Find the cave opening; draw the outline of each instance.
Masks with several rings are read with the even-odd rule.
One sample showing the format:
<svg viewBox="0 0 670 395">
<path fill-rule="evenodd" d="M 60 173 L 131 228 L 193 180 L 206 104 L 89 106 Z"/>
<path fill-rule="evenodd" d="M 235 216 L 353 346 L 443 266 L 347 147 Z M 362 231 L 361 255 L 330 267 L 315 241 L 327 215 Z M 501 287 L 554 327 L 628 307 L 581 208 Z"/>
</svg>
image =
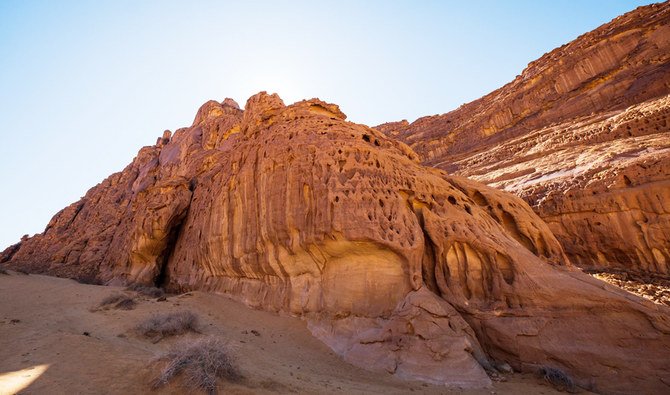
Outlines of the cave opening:
<svg viewBox="0 0 670 395">
<path fill-rule="evenodd" d="M 167 242 L 162 254 L 157 259 L 158 272 L 154 279 L 154 286 L 158 288 L 165 288 L 169 283 L 169 262 L 174 253 L 177 242 L 181 233 L 184 222 L 184 218 L 180 218 L 176 222 L 170 229 L 167 239 Z"/>
</svg>

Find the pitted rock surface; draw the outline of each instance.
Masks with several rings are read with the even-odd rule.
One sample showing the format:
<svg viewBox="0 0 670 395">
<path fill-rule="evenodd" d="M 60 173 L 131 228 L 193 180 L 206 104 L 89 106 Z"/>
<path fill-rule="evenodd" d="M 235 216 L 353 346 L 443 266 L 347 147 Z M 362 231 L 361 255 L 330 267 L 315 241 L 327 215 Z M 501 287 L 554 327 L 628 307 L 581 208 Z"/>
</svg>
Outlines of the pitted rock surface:
<svg viewBox="0 0 670 395">
<path fill-rule="evenodd" d="M 2 253 L 3 266 L 109 284 L 138 283 L 159 285 L 175 291 L 202 290 L 226 293 L 254 307 L 306 317 L 314 334 L 349 361 L 369 369 L 384 370 L 404 378 L 418 379 L 455 386 L 484 387 L 490 384 L 486 371 L 505 362 L 521 371 L 550 365 L 568 372 L 580 385 L 603 392 L 664 391 L 670 369 L 670 327 L 668 311 L 583 274 L 572 266 L 547 225 L 519 197 L 419 164 L 418 156 L 407 146 L 367 126 L 347 122 L 337 106 L 314 99 L 286 106 L 277 95 L 259 94 L 249 99 L 243 111 L 229 101 L 204 103 L 191 126 L 164 134 L 157 145 L 142 148 L 131 165 L 95 186 L 80 200 L 56 214 L 43 233 L 23 240 Z"/>
<path fill-rule="evenodd" d="M 591 269 L 615 269 L 666 276 L 670 274 L 670 154 L 670 1 L 638 8 L 535 60 L 514 80 L 500 89 L 446 114 L 421 118 L 410 124 L 405 121 L 380 125 L 378 130 L 408 143 L 422 158 L 423 163 L 480 181 L 523 197 L 549 225 L 574 264 Z"/>
</svg>

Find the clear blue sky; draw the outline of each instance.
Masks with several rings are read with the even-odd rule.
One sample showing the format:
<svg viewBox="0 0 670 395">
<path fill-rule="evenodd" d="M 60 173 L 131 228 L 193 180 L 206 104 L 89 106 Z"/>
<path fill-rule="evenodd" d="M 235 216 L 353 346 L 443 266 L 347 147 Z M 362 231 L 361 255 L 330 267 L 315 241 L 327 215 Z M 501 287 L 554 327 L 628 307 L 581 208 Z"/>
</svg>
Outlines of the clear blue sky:
<svg viewBox="0 0 670 395">
<path fill-rule="evenodd" d="M 389 121 L 447 112 L 512 80 L 530 61 L 625 12 L 652 2 L 627 0 L 497 1 L 165 1 L 46 1 L 0 0 L 0 250 L 27 234 L 41 233 L 52 215 L 85 194 L 88 189 L 129 163 L 141 146 L 153 144 L 162 131 L 190 125 L 198 107 L 207 100 L 232 97 L 242 105 L 250 95 L 262 90 L 279 93 L 287 104 L 311 96 L 339 104 L 352 121 L 373 125 Z"/>
</svg>

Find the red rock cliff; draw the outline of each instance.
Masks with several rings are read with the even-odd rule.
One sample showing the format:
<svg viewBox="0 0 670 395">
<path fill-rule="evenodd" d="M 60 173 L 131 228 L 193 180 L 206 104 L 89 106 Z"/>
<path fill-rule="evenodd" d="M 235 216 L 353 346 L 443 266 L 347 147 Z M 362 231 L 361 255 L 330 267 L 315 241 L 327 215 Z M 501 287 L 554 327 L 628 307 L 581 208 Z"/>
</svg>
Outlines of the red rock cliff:
<svg viewBox="0 0 670 395">
<path fill-rule="evenodd" d="M 4 266 L 108 283 L 136 282 L 160 285 L 175 290 L 196 289 L 227 293 L 252 306 L 304 316 L 315 334 L 351 363 L 405 377 L 459 386 L 480 387 L 489 385 L 487 373 L 505 362 L 522 371 L 547 366 L 562 369 L 587 388 L 613 393 L 640 390 L 662 392 L 668 388 L 670 330 L 669 311 L 605 284 L 571 267 L 552 232 L 519 197 L 419 164 L 417 155 L 407 146 L 368 127 L 348 122 L 337 106 L 314 99 L 286 106 L 278 96 L 262 93 L 250 98 L 242 112 L 233 101 L 208 102 L 199 110 L 192 126 L 163 134 L 155 146 L 143 148 L 130 166 L 90 190 L 83 199 L 58 213 L 43 232 L 3 252 Z"/>
<path fill-rule="evenodd" d="M 446 114 L 421 118 L 410 124 L 394 123 L 380 125 L 379 129 L 408 143 L 422 158 L 424 163 L 481 181 L 522 196 L 549 225 L 574 263 L 584 267 L 615 268 L 666 275 L 670 274 L 670 101 L 670 2 L 640 8 L 619 17 L 534 61 L 512 82 L 486 96 Z"/>
</svg>

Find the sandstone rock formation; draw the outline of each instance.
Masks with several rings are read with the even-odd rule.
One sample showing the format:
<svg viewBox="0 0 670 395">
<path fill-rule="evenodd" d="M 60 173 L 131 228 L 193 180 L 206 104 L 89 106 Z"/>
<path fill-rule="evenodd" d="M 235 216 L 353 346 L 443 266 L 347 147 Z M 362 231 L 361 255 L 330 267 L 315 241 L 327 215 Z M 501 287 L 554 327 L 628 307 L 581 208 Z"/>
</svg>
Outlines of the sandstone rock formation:
<svg viewBox="0 0 670 395">
<path fill-rule="evenodd" d="M 106 283 L 146 283 L 178 291 L 196 289 L 227 293 L 252 306 L 306 317 L 314 334 L 353 364 L 406 377 L 459 386 L 480 387 L 490 384 L 486 373 L 506 363 L 521 371 L 547 366 L 562 369 L 584 387 L 613 394 L 639 390 L 662 392 L 670 387 L 670 311 L 624 292 L 573 269 L 547 225 L 519 197 L 419 164 L 417 155 L 407 146 L 371 128 L 347 122 L 337 106 L 314 99 L 286 106 L 277 95 L 259 94 L 249 99 L 243 111 L 232 101 L 204 103 L 190 127 L 164 133 L 155 146 L 142 148 L 130 166 L 91 189 L 82 199 L 55 215 L 44 232 L 5 250 L 0 260 L 3 266 Z"/>
<path fill-rule="evenodd" d="M 670 135 L 670 95 L 623 110 L 589 117 L 544 128 L 497 145 L 485 153 L 479 153 L 456 163 L 463 168 L 461 174 L 514 193 L 524 198 L 546 222 L 565 248 L 573 263 L 589 269 L 624 269 L 636 272 L 648 272 L 666 275 L 670 274 Z M 645 129 L 651 129 L 651 134 L 645 134 Z"/>
<path fill-rule="evenodd" d="M 614 268 L 664 275 L 670 275 L 670 106 L 670 2 L 643 7 L 619 17 L 534 61 L 512 82 L 486 96 L 446 114 L 421 118 L 410 124 L 406 121 L 381 125 L 377 128 L 408 143 L 423 158 L 423 163 L 478 180 L 514 193 L 524 198 L 549 225 L 573 263 L 586 268 Z"/>
</svg>

